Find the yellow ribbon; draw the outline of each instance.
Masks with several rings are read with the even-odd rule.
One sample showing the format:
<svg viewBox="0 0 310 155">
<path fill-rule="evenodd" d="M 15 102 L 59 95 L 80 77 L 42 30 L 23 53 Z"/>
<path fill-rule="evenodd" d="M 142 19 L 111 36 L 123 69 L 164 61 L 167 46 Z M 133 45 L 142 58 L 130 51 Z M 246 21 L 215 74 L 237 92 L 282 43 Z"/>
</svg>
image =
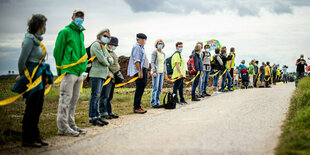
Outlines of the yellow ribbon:
<svg viewBox="0 0 310 155">
<path fill-rule="evenodd" d="M 220 78 L 226 73 L 227 69 L 225 69 L 225 71 L 221 74 Z"/>
<path fill-rule="evenodd" d="M 108 84 L 111 80 L 111 77 L 109 77 L 104 83 L 102 86 L 104 86 Z"/>
<path fill-rule="evenodd" d="M 77 65 L 81 63 L 84 63 L 87 59 L 88 57 L 86 52 L 83 57 L 82 57 L 76 62 L 71 64 L 60 66 L 56 65 L 57 68 L 60 69 L 64 69 Z"/>
<path fill-rule="evenodd" d="M 138 78 L 139 77 L 135 77 L 133 78 L 127 82 L 118 84 L 115 85 L 116 89 L 118 87 L 120 87 L 133 82 L 137 80 Z"/>
<path fill-rule="evenodd" d="M 200 73 L 197 73 L 199 74 L 195 74 L 197 75 L 192 79 L 191 80 L 186 82 L 184 81 L 185 84 L 189 84 L 189 83 L 193 82 Z M 167 76 L 167 80 L 171 82 L 176 82 L 174 81 L 178 80 L 182 78 L 180 77 L 173 79 L 169 79 Z M 202 74 L 203 74 L 203 73 L 202 72 Z"/>
</svg>

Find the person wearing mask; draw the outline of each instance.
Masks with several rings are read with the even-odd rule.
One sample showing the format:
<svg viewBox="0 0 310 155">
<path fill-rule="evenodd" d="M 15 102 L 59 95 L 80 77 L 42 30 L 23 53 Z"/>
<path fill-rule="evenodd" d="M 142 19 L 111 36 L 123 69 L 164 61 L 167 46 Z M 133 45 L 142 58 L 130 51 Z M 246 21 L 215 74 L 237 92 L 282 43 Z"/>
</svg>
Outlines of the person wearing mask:
<svg viewBox="0 0 310 155">
<path fill-rule="evenodd" d="M 203 72 L 200 73 L 200 78 L 198 82 L 198 87 L 197 85 L 198 89 L 198 93 L 197 98 L 204 98 L 205 96 L 202 91 L 201 89 L 202 87 L 202 77 L 203 75 L 204 77 Z M 201 50 L 203 47 L 203 42 L 199 42 L 195 43 L 198 44 L 201 46 Z M 201 61 L 201 66 L 203 66 L 202 58 L 200 55 Z M 201 55 L 202 53 L 202 49 L 201 51 L 199 54 Z M 194 49 L 192 53 L 195 53 Z"/>
<path fill-rule="evenodd" d="M 199 83 L 200 77 L 200 73 L 202 72 L 203 68 L 202 64 L 201 61 L 202 63 L 200 56 L 201 48 L 202 50 L 201 44 L 196 44 L 195 49 L 194 47 L 194 52 L 190 57 L 190 58 L 193 57 L 194 59 L 195 66 L 194 67 L 197 72 L 197 73 L 192 76 L 195 77 L 196 75 L 196 77 L 192 85 L 192 91 L 191 93 L 192 97 L 192 101 L 200 101 L 195 94 L 196 89 Z"/>
<path fill-rule="evenodd" d="M 287 67 L 285 64 L 282 69 L 283 73 L 283 83 L 287 83 L 288 81 L 288 77 L 287 79 L 288 76 L 287 71 Z"/>
<path fill-rule="evenodd" d="M 221 94 L 219 93 L 221 92 L 217 91 L 218 83 L 219 78 L 221 74 L 222 74 L 221 69 L 224 68 L 224 65 L 222 60 L 219 54 L 220 54 L 220 50 L 221 49 L 217 48 L 215 50 L 215 55 L 213 56 L 213 60 L 214 61 L 210 62 L 214 64 L 211 68 L 216 75 L 212 78 L 214 78 L 213 83 L 213 94 Z"/>
<path fill-rule="evenodd" d="M 47 52 L 44 46 L 41 41 L 43 40 L 42 34 L 43 36 L 46 31 L 46 25 L 47 19 L 44 15 L 40 14 L 34 14 L 28 22 L 28 31 L 25 35 L 22 45 L 22 50 L 18 62 L 18 66 L 19 74 L 16 79 L 16 83 L 11 90 L 14 92 L 21 93 L 26 91 L 29 86 L 26 85 L 33 83 L 41 78 L 41 82 L 35 87 L 28 92 L 23 95 L 24 98 L 26 98 L 26 106 L 22 123 L 22 147 L 37 147 L 46 146 L 49 144 L 42 141 L 40 136 L 40 132 L 38 127 L 40 115 L 41 114 L 44 101 L 44 97 L 45 85 L 53 83 L 53 75 L 50 69 L 49 64 L 46 64 L 44 59 L 46 56 Z M 26 74 L 35 76 L 27 78 Z M 37 70 L 35 68 L 38 66 Z"/>
<path fill-rule="evenodd" d="M 119 58 L 118 57 L 115 52 L 115 51 L 118 46 L 118 38 L 111 36 L 110 42 L 107 44 L 107 48 L 110 55 L 113 59 L 113 64 L 112 62 L 109 66 L 109 75 L 110 75 L 112 79 L 110 83 L 107 84 L 107 87 L 110 87 L 110 90 L 106 90 L 109 92 L 108 98 L 104 105 L 105 110 L 108 114 L 109 115 L 104 118 L 108 119 L 115 119 L 119 118 L 119 116 L 113 113 L 112 109 L 111 102 L 112 101 L 115 87 L 115 79 L 117 75 L 116 75 L 119 71 L 120 73 L 120 65 L 118 61 Z M 104 87 L 103 89 L 105 89 Z"/>
<path fill-rule="evenodd" d="M 254 87 L 257 87 L 258 76 L 259 72 L 259 66 L 258 68 L 259 61 L 256 60 L 254 64 L 255 75 L 254 76 Z"/>
<path fill-rule="evenodd" d="M 187 104 L 187 102 L 185 101 L 183 89 L 184 88 L 184 84 L 183 82 L 186 77 L 186 65 L 185 60 L 182 54 L 183 48 L 183 43 L 181 42 L 177 42 L 176 45 L 176 50 L 177 50 L 173 55 L 171 60 L 171 64 L 173 69 L 172 79 L 179 78 L 174 82 L 173 89 L 173 94 L 177 95 L 178 90 L 179 92 L 180 101 L 177 96 L 177 101 L 175 101 L 179 104 Z"/>
<path fill-rule="evenodd" d="M 56 41 L 54 51 L 54 56 L 56 64 L 58 76 L 66 73 L 61 82 L 60 87 L 60 92 L 58 109 L 57 118 L 58 134 L 60 135 L 79 136 L 79 134 L 84 134 L 88 131 L 85 129 L 81 129 L 76 126 L 74 117 L 76 105 L 79 98 L 81 85 L 83 81 L 83 77 L 82 73 L 86 71 L 87 65 L 87 58 L 86 49 L 84 43 L 84 36 L 83 31 L 86 29 L 82 26 L 84 19 L 84 12 L 78 9 L 73 12 L 72 21 L 71 23 L 59 32 Z M 79 60 L 84 60 L 80 63 L 70 66 Z"/>
<path fill-rule="evenodd" d="M 89 103 L 89 122 L 91 125 L 98 126 L 103 126 L 108 124 L 109 123 L 105 121 L 100 118 L 105 118 L 106 115 L 108 115 L 105 109 L 105 105 L 107 101 L 108 95 L 108 88 L 107 86 L 110 86 L 110 82 L 105 86 L 102 86 L 109 77 L 109 68 L 110 64 L 114 63 L 113 59 L 108 52 L 106 46 L 110 39 L 110 33 L 109 29 L 102 29 L 97 35 L 97 40 L 91 45 L 90 50 L 91 57 L 97 56 L 96 57 L 96 59 L 92 62 L 92 66 L 90 70 L 89 75 L 91 82 L 91 97 Z M 98 108 L 98 102 L 99 104 L 99 111 Z"/>
<path fill-rule="evenodd" d="M 270 88 L 271 80 L 271 75 L 270 62 L 267 61 L 266 63 L 265 72 L 265 83 L 266 81 L 265 86 L 268 88 Z"/>
<path fill-rule="evenodd" d="M 304 60 L 304 56 L 305 55 L 301 54 L 299 59 L 297 59 L 296 64 L 297 68 L 296 69 L 296 76 L 295 85 L 297 88 L 298 80 L 299 80 L 304 77 L 305 69 L 305 68 L 307 65 L 305 58 Z"/>
<path fill-rule="evenodd" d="M 249 82 L 249 87 L 253 87 L 254 85 L 254 78 L 255 74 L 254 61 L 256 60 L 251 60 L 251 62 L 249 64 L 249 71 L 248 69 L 249 78 L 250 84 Z"/>
<path fill-rule="evenodd" d="M 166 57 L 164 52 L 163 51 L 164 46 L 165 48 L 165 44 L 162 39 L 158 39 L 155 43 L 155 47 L 156 49 L 152 54 L 151 62 L 152 80 L 152 84 L 151 103 L 151 107 L 156 108 L 162 108 L 165 106 L 160 104 L 160 99 L 161 91 L 163 86 L 164 78 L 167 79 L 167 75 L 165 59 Z"/>
<path fill-rule="evenodd" d="M 232 77 L 232 81 L 233 81 L 235 80 L 234 79 L 234 73 L 235 59 L 235 55 L 236 57 L 235 53 L 235 49 L 236 48 L 232 47 L 231 46 L 230 51 L 232 54 L 232 59 L 227 61 L 227 65 L 228 69 L 229 72 L 231 77 Z M 233 86 L 233 82 L 232 82 L 232 87 Z M 234 87 L 233 88 L 234 90 Z"/>
<path fill-rule="evenodd" d="M 234 53 L 230 52 L 228 56 L 226 56 L 226 49 L 227 48 L 221 50 L 221 52 L 220 59 L 221 57 L 224 67 L 222 69 L 222 75 L 223 73 L 222 78 L 221 88 L 220 90 L 221 92 L 225 92 L 225 83 L 227 77 L 228 80 L 228 84 L 227 82 L 228 90 L 228 91 L 232 91 L 231 87 L 232 79 L 228 70 L 231 69 L 231 68 L 227 66 L 227 61 L 232 59 L 232 54 Z"/>
<path fill-rule="evenodd" d="M 149 67 L 149 62 L 146 55 L 144 47 L 147 39 L 146 35 L 142 33 L 138 33 L 136 36 L 136 40 L 137 40 L 136 44 L 133 46 L 128 66 L 127 75 L 133 77 L 139 77 L 136 81 L 136 88 L 134 98 L 134 108 L 133 112 L 139 114 L 145 114 L 147 111 L 141 108 L 141 101 L 147 82 L 147 70 Z"/>
<path fill-rule="evenodd" d="M 202 85 L 201 89 L 202 93 L 202 95 L 207 96 L 211 96 L 211 95 L 207 93 L 207 91 L 208 81 L 211 69 L 211 54 L 209 50 L 210 50 L 210 47 L 207 43 L 204 47 L 204 51 L 201 52 L 201 56 L 203 64 L 203 70 Z"/>
</svg>

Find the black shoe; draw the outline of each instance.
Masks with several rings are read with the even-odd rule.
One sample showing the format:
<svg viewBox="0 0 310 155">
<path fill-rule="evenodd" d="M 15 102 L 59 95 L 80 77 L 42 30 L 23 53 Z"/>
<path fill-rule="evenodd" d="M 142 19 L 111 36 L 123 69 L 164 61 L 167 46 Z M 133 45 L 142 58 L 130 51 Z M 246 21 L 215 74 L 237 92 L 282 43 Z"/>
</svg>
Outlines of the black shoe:
<svg viewBox="0 0 310 155">
<path fill-rule="evenodd" d="M 159 105 L 155 105 L 153 106 L 152 107 L 152 108 L 156 108 L 157 109 L 161 107 Z"/>
<path fill-rule="evenodd" d="M 37 139 L 35 142 L 39 143 L 43 146 L 48 146 L 48 143 L 47 143 L 43 141 L 41 140 L 43 139 Z"/>
<path fill-rule="evenodd" d="M 30 147 L 39 148 L 43 145 L 41 143 L 35 142 L 22 142 L 22 146 L 25 147 Z"/>
<path fill-rule="evenodd" d="M 196 97 L 195 97 L 191 99 L 193 100 L 191 101 L 199 101 L 201 100 Z"/>
<path fill-rule="evenodd" d="M 182 101 L 181 103 L 185 104 L 189 104 L 185 101 Z"/>
<path fill-rule="evenodd" d="M 111 116 L 114 120 L 115 119 L 119 118 L 119 116 L 114 114 L 110 114 L 110 118 Z"/>
<path fill-rule="evenodd" d="M 109 115 L 104 115 L 100 117 L 103 119 L 111 119 L 113 118 Z"/>
<path fill-rule="evenodd" d="M 200 95 L 197 95 L 196 98 L 204 98 Z"/>
<path fill-rule="evenodd" d="M 100 121 L 98 120 L 100 119 L 95 119 L 97 120 L 90 120 L 89 123 L 94 126 L 104 126 L 104 124 Z"/>
<path fill-rule="evenodd" d="M 104 125 L 108 125 L 110 123 L 101 119 L 98 119 L 98 121 L 102 123 Z"/>
</svg>

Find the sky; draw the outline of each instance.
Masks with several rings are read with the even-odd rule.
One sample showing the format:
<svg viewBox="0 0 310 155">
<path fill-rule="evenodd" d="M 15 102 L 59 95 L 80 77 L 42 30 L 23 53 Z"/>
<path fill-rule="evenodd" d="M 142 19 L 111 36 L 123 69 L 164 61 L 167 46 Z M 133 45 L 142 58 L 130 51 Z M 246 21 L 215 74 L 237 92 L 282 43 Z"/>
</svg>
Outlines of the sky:
<svg viewBox="0 0 310 155">
<path fill-rule="evenodd" d="M 184 44 L 183 54 L 187 59 L 197 42 L 200 41 L 204 42 L 211 39 L 215 39 L 219 40 L 221 44 L 229 49 L 233 46 L 236 50 L 236 65 L 239 65 L 241 60 L 245 59 L 247 65 L 251 59 L 267 62 L 265 61 L 269 61 L 273 64 L 287 65 L 290 72 L 296 70 L 295 61 L 299 58 L 300 54 L 304 54 L 306 58 L 310 57 L 310 51 L 308 45 L 310 38 L 310 0 L 304 0 L 215 0 L 112 0 L 50 0 L 0 0 L 0 75 L 7 74 L 9 70 L 13 70 L 17 73 L 17 64 L 21 50 L 21 46 L 27 27 L 27 22 L 33 14 L 41 13 L 47 17 L 47 30 L 43 42 L 47 49 L 48 55 L 46 62 L 50 64 L 53 72 L 56 74 L 55 62 L 53 56 L 53 51 L 58 32 L 71 22 L 72 12 L 77 8 L 82 9 L 85 13 L 85 20 L 83 24 L 86 30 L 84 31 L 85 39 L 84 43 L 87 48 L 96 38 L 97 33 L 104 28 L 109 28 L 112 36 L 116 36 L 119 40 L 119 45 L 116 50 L 118 56 L 130 56 L 131 50 L 136 41 L 136 33 L 145 33 L 148 37 L 145 49 L 148 59 L 151 59 L 151 54 L 155 49 L 154 44 L 157 39 L 163 39 L 166 45 L 164 51 L 168 57 L 175 51 L 175 43 L 181 40 Z"/>
</svg>

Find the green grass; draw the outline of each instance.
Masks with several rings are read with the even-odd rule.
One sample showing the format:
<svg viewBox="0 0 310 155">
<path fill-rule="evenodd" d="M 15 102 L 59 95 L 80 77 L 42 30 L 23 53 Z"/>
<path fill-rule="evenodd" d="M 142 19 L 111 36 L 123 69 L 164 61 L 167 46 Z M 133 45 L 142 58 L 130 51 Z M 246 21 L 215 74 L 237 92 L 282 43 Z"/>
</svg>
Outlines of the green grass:
<svg viewBox="0 0 310 155">
<path fill-rule="evenodd" d="M 305 77 L 299 81 L 298 86 L 293 95 L 291 99 L 291 103 L 287 117 L 287 119 L 283 127 L 283 132 L 280 138 L 279 144 L 276 150 L 276 154 L 280 155 L 285 154 L 302 154 L 306 155 L 310 154 L 310 77 Z"/>
<path fill-rule="evenodd" d="M 16 142 L 21 141 L 22 122 L 25 106 L 25 100 L 21 98 L 16 101 L 8 105 L 4 106 L 0 106 L 0 145 L 8 144 L 6 143 L 10 142 Z M 51 90 L 45 97 L 45 99 L 42 113 L 41 113 L 39 125 L 41 136 L 45 139 L 51 137 L 56 136 L 57 132 L 57 128 L 56 121 L 58 104 L 59 94 L 59 86 L 53 86 Z M 134 94 L 135 88 L 116 88 L 112 102 L 113 112 L 119 115 L 124 115 L 133 114 L 133 104 Z M 80 128 L 89 127 L 88 120 L 88 116 L 90 95 L 91 89 L 89 88 L 84 88 L 81 93 L 80 98 L 78 102 L 75 115 L 76 123 Z M 14 85 L 14 80 L 6 79 L 4 81 L 0 80 L 0 100 L 13 96 L 18 94 L 11 92 L 10 88 Z M 151 89 L 145 89 L 145 91 L 142 100 L 142 107 L 146 109 L 150 108 Z M 185 95 L 186 99 L 190 99 L 190 88 L 185 88 Z M 164 88 L 160 99 L 162 101 L 164 94 L 171 88 Z"/>
</svg>

